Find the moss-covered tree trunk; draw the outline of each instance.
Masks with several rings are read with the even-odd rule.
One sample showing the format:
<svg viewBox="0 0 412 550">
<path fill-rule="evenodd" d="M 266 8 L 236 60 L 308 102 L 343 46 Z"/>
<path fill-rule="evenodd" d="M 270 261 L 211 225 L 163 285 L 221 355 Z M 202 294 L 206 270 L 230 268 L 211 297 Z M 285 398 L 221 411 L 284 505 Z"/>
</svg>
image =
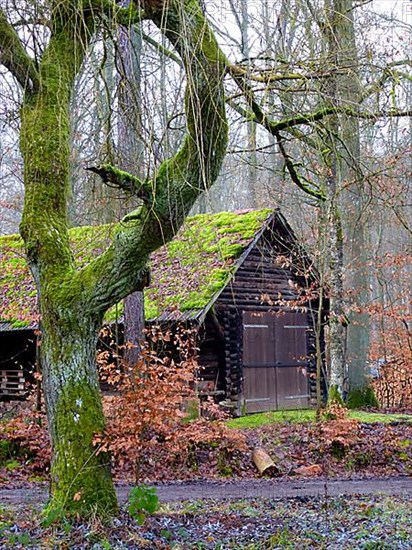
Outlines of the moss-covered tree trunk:
<svg viewBox="0 0 412 550">
<path fill-rule="evenodd" d="M 43 372 L 43 384 L 49 424 L 49 431 L 52 444 L 51 487 L 52 500 L 49 504 L 51 510 L 64 514 L 75 512 L 96 513 L 100 515 L 112 514 L 118 507 L 110 472 L 110 459 L 106 453 L 99 453 L 99 448 L 93 444 L 95 434 L 103 432 L 105 425 L 95 358 L 99 323 L 78 311 L 70 318 L 57 320 L 53 315 L 50 321 L 53 325 L 47 329 L 44 325 L 41 347 L 41 356 Z"/>
<path fill-rule="evenodd" d="M 94 17 L 84 17 L 82 13 L 62 4 L 52 14 L 52 35 L 41 62 L 36 89 L 25 96 L 21 112 L 21 130 L 20 145 L 24 161 L 25 202 L 21 231 L 26 247 L 27 256 L 37 287 L 42 330 L 40 349 L 44 391 L 52 449 L 50 509 L 61 513 L 82 511 L 102 513 L 116 511 L 117 503 L 114 488 L 111 481 L 108 457 L 93 445 L 94 434 L 103 430 L 104 424 L 95 358 L 97 337 L 103 312 L 91 313 L 86 306 L 82 307 L 83 296 L 72 285 L 75 267 L 68 239 L 68 217 L 67 210 L 70 187 L 68 168 L 70 145 L 69 135 L 70 131 L 69 104 L 75 78 L 78 73 L 87 48 L 88 41 L 94 29 Z"/>
<path fill-rule="evenodd" d="M 21 113 L 21 149 L 24 161 L 25 202 L 21 229 L 29 264 L 37 286 L 42 330 L 40 353 L 52 451 L 50 510 L 70 514 L 111 514 L 118 508 L 111 477 L 108 457 L 93 445 L 94 435 L 102 431 L 105 424 L 102 410 L 95 356 L 96 342 L 105 311 L 131 293 L 142 289 L 147 279 L 146 265 L 150 253 L 174 236 L 200 193 L 212 185 L 218 175 L 227 147 L 227 130 L 223 84 L 226 62 L 205 20 L 196 0 L 171 0 L 163 5 L 159 2 L 147 3 L 145 17 L 152 19 L 173 44 L 182 59 L 187 75 L 186 106 L 186 135 L 178 153 L 162 164 L 151 180 L 141 181 L 135 176 L 108 165 L 93 168 L 104 180 L 137 196 L 141 201 L 141 207 L 126 216 L 115 230 L 112 244 L 104 253 L 82 269 L 76 268 L 69 244 L 67 206 L 70 190 L 68 167 L 70 148 L 69 103 L 75 79 L 80 71 L 90 40 L 99 24 L 101 12 L 105 10 L 105 21 L 112 17 L 113 23 L 139 16 L 132 10 L 125 11 L 114 4 L 60 0 L 51 7 L 51 38 L 39 65 L 35 66 L 5 14 L 0 10 L 0 59 L 25 89 Z"/>
</svg>

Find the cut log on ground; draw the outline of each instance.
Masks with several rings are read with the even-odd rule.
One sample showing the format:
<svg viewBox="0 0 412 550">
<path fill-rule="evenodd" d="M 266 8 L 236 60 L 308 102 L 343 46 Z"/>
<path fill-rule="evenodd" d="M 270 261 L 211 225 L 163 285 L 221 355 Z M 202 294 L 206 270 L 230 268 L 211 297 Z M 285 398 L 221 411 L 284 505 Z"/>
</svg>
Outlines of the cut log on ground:
<svg viewBox="0 0 412 550">
<path fill-rule="evenodd" d="M 260 474 L 263 475 L 277 475 L 279 472 L 279 468 L 277 467 L 272 459 L 264 449 L 260 447 L 258 447 L 253 450 L 252 455 L 252 459 Z"/>
</svg>

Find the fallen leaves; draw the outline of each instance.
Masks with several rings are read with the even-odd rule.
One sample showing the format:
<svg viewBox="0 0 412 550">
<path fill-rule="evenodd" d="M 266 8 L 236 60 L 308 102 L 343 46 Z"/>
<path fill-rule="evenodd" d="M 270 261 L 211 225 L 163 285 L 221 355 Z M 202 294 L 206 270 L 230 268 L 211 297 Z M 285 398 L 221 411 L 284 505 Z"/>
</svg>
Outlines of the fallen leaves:
<svg viewBox="0 0 412 550">
<path fill-rule="evenodd" d="M 301 466 L 297 468 L 292 472 L 297 475 L 305 477 L 312 476 L 318 476 L 322 474 L 323 473 L 323 469 L 321 465 L 319 464 L 311 464 L 313 465 Z"/>
</svg>

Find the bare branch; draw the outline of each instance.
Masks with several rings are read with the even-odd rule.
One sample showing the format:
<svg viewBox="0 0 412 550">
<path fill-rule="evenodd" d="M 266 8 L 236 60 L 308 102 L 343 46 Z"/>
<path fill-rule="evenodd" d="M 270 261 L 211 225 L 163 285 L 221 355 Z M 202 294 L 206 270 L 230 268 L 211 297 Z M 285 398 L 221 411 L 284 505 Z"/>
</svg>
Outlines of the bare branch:
<svg viewBox="0 0 412 550">
<path fill-rule="evenodd" d="M 282 127 L 277 126 L 280 124 L 272 121 L 268 118 L 254 98 L 253 92 L 243 76 L 239 76 L 239 74 L 232 75 L 235 81 L 244 94 L 248 102 L 251 107 L 253 116 L 255 121 L 264 127 L 276 138 L 279 149 L 283 157 L 286 167 L 293 182 L 302 190 L 309 195 L 321 201 L 325 201 L 325 196 L 316 184 L 309 182 L 298 174 L 292 159 L 288 154 L 284 146 L 284 139 L 280 133 Z"/>
<path fill-rule="evenodd" d="M 397 206 L 392 206 L 392 209 L 396 216 L 399 221 L 405 230 L 412 236 L 412 229 L 411 227 L 405 219 L 404 217 Z"/>
<path fill-rule="evenodd" d="M 270 122 L 270 124 L 274 130 L 283 130 L 289 127 L 304 124 L 308 124 L 312 122 L 318 121 L 330 115 L 343 114 L 351 117 L 375 121 L 381 118 L 402 117 L 407 117 L 412 116 L 412 110 L 403 110 L 391 109 L 387 111 L 370 112 L 368 111 L 360 111 L 348 106 L 328 106 L 317 111 L 289 118 L 276 122 Z"/>
<path fill-rule="evenodd" d="M 412 109 L 404 110 L 391 109 L 387 111 L 379 111 L 375 112 L 365 111 L 360 111 L 349 106 L 329 106 L 312 112 L 290 117 L 277 121 L 273 121 L 265 114 L 261 110 L 257 103 L 252 112 L 247 110 L 231 101 L 229 105 L 233 108 L 248 120 L 254 121 L 264 125 L 267 130 L 272 134 L 277 131 L 283 131 L 298 125 L 307 125 L 321 120 L 329 115 L 343 114 L 351 117 L 375 121 L 382 118 L 393 118 L 408 117 L 412 116 Z M 260 115 L 256 116 L 256 106 L 261 111 Z"/>
<path fill-rule="evenodd" d="M 347 71 L 343 69 L 338 71 L 335 69 L 327 71 L 311 72 L 307 73 L 289 72 L 281 73 L 277 72 L 273 69 L 261 69 L 258 71 L 262 74 L 254 74 L 250 72 L 250 69 L 246 69 L 242 66 L 238 64 L 230 64 L 229 71 L 232 75 L 242 76 L 246 77 L 250 80 L 256 82 L 263 82 L 269 84 L 274 82 L 294 80 L 301 80 L 306 81 L 319 80 L 333 77 L 338 73 L 346 74 Z"/>
<path fill-rule="evenodd" d="M 167 48 L 157 41 L 155 40 L 144 32 L 141 32 L 142 37 L 145 41 L 156 49 L 160 53 L 165 57 L 169 58 L 176 62 L 178 66 L 183 67 L 183 63 L 176 53 Z"/>
</svg>

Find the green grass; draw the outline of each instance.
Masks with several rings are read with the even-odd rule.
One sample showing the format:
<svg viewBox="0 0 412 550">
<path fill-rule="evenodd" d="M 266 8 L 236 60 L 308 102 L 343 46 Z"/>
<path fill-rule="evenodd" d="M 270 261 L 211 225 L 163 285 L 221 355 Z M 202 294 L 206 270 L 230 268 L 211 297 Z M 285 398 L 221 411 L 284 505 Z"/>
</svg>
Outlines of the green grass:
<svg viewBox="0 0 412 550">
<path fill-rule="evenodd" d="M 250 415 L 228 421 L 227 425 L 232 428 L 241 429 L 250 429 L 272 424 L 285 422 L 294 423 L 311 422 L 315 420 L 315 410 L 295 410 L 293 411 L 275 411 Z M 349 410 L 349 417 L 365 423 L 384 422 L 382 423 L 403 422 L 412 423 L 412 415 L 394 414 L 375 413 L 357 410 Z"/>
</svg>

